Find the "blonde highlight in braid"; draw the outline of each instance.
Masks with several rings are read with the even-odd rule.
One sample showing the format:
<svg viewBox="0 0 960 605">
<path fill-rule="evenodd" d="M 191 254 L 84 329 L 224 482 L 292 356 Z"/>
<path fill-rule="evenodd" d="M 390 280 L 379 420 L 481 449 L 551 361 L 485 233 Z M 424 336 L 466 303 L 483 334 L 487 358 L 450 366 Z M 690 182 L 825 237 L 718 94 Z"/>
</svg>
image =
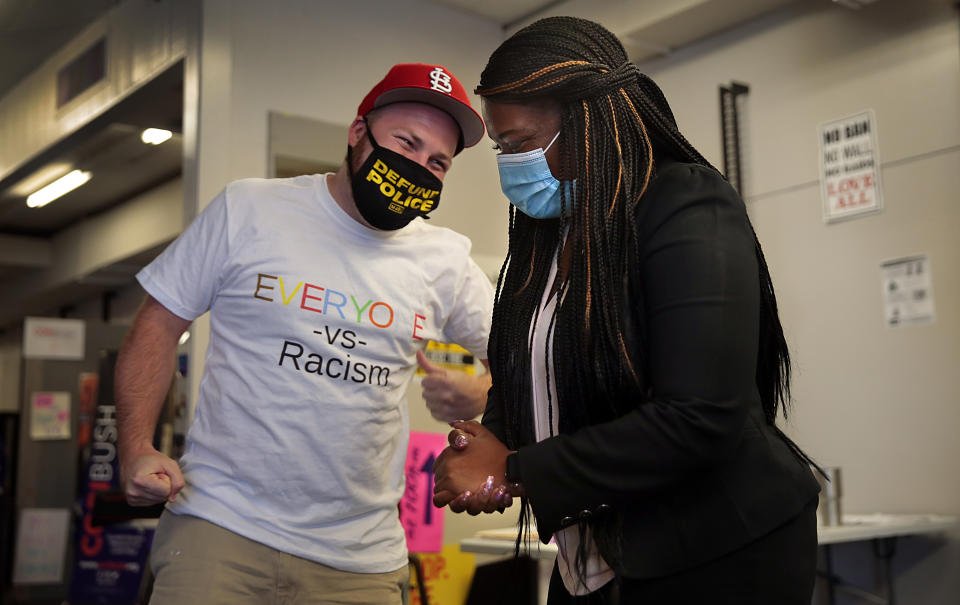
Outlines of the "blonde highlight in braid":
<svg viewBox="0 0 960 605">
<path fill-rule="evenodd" d="M 610 208 L 607 214 L 608 221 L 615 211 L 621 187 L 623 171 L 623 159 L 622 148 L 620 142 L 619 130 L 617 126 L 616 115 L 611 97 L 607 96 L 613 122 L 612 124 L 617 152 L 617 171 L 618 169 L 616 188 L 611 199 Z M 649 171 L 652 167 L 648 165 L 648 175 L 646 181 L 647 183 L 649 179 Z M 641 196 L 645 189 L 645 185 L 641 192 Z M 652 161 L 652 153 L 651 155 L 651 163 Z"/>
<path fill-rule="evenodd" d="M 510 83 L 484 90 L 483 96 L 491 96 L 514 90 L 520 88 L 524 85 L 546 74 L 565 67 L 588 64 L 586 61 L 568 61 L 545 67 L 518 80 Z M 554 80 L 548 81 L 547 86 L 562 80 Z M 530 92 L 530 90 L 537 90 L 545 86 L 540 86 L 533 89 L 527 89 L 526 92 Z"/>
<path fill-rule="evenodd" d="M 584 326 L 585 332 L 590 333 L 590 315 L 593 295 L 591 285 L 592 281 L 591 246 L 590 217 L 590 193 L 589 188 L 584 194 L 583 204 L 586 210 L 586 221 L 584 253 L 586 257 L 586 283 L 584 307 Z M 589 182 L 591 165 L 590 160 L 590 109 L 585 100 L 582 104 L 584 113 L 584 146 L 583 169 L 587 182 Z"/>
<path fill-rule="evenodd" d="M 629 97 L 622 88 L 620 92 L 634 115 L 642 131 L 644 142 L 647 148 L 648 162 L 645 180 L 640 190 L 640 194 L 636 199 L 637 204 L 645 191 L 649 183 L 653 169 L 653 154 L 652 145 L 643 121 Z"/>
</svg>

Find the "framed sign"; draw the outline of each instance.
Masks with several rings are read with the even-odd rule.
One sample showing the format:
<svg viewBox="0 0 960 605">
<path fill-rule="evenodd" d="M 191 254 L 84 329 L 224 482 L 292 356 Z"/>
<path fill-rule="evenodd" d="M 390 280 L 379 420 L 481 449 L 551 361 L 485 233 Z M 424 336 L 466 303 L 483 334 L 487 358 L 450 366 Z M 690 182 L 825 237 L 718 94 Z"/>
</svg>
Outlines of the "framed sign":
<svg viewBox="0 0 960 605">
<path fill-rule="evenodd" d="M 823 207 L 823 218 L 827 223 L 881 210 L 883 205 L 876 134 L 876 122 L 873 110 L 867 110 L 848 117 L 820 124 L 818 128 L 820 153 L 820 176 Z"/>
</svg>

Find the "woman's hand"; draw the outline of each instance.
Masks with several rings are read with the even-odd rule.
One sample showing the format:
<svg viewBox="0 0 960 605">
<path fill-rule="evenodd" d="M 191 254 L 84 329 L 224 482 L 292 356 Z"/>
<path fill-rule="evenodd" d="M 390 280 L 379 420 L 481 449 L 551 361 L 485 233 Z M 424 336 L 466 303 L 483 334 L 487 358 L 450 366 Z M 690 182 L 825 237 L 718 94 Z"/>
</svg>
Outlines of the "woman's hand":
<svg viewBox="0 0 960 605">
<path fill-rule="evenodd" d="M 465 511 L 472 515 L 501 511 L 512 504 L 512 497 L 504 483 L 506 457 L 510 450 L 477 421 L 451 422 L 453 429 L 448 436 L 450 446 L 443 451 L 434 465 L 435 480 L 433 504 L 438 507 L 449 505 L 452 511 L 459 513 Z"/>
</svg>

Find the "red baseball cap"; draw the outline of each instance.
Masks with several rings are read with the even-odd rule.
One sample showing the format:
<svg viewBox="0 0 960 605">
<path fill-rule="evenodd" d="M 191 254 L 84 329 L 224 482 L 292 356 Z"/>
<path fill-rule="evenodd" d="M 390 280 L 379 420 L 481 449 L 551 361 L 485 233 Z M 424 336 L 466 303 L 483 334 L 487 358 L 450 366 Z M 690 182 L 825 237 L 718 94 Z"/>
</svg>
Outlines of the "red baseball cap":
<svg viewBox="0 0 960 605">
<path fill-rule="evenodd" d="M 464 147 L 471 147 L 480 141 L 484 133 L 484 124 L 482 118 L 472 107 L 464 87 L 454 75 L 441 65 L 415 63 L 395 64 L 387 74 L 365 97 L 358 108 L 358 116 L 364 116 L 372 110 L 395 102 L 416 102 L 428 104 L 443 110 L 454 118 L 461 130 L 461 144 L 458 148 L 457 153 Z"/>
</svg>

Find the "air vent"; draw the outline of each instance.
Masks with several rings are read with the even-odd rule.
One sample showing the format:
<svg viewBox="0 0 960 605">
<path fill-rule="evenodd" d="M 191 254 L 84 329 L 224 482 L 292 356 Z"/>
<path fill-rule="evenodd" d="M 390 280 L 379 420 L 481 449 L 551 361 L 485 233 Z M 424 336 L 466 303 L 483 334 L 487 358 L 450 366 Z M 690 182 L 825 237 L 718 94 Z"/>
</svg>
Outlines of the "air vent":
<svg viewBox="0 0 960 605">
<path fill-rule="evenodd" d="M 57 73 L 57 108 L 62 107 L 105 77 L 106 65 L 105 38 L 102 38 Z"/>
</svg>

